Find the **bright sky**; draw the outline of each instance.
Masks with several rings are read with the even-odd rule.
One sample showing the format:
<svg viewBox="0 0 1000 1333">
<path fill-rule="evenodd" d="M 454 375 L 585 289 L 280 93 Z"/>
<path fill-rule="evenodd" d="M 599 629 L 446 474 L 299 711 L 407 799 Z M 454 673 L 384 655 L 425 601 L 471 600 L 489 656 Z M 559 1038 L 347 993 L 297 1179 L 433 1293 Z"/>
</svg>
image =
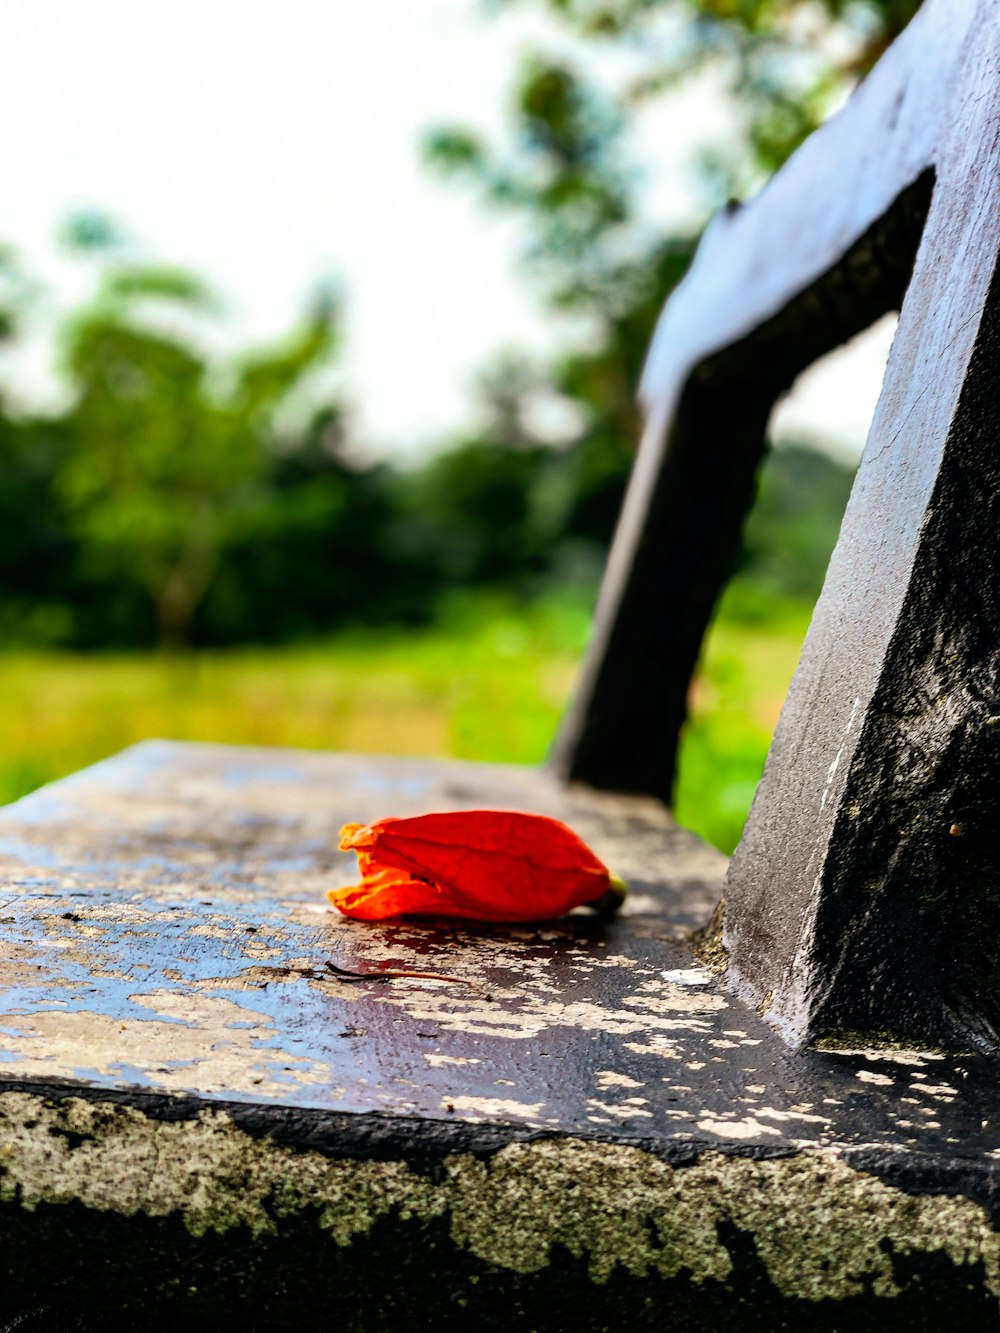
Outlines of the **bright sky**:
<svg viewBox="0 0 1000 1333">
<path fill-rule="evenodd" d="M 93 206 L 109 213 L 156 258 L 190 265 L 211 277 L 228 301 L 231 325 L 240 342 L 270 338 L 288 328 L 318 278 L 337 273 L 346 285 L 349 359 L 345 367 L 363 438 L 377 448 L 412 448 L 468 421 L 468 388 L 476 371 L 499 346 L 545 347 L 554 336 L 516 272 L 516 228 L 485 215 L 461 190 L 431 179 L 419 163 L 419 133 L 430 124 L 457 121 L 498 128 L 514 51 L 539 30 L 530 14 L 487 23 L 472 0 L 176 0 L 167 5 L 133 0 L 7 0 L 0 51 L 0 180 L 4 185 L 0 239 L 12 242 L 34 270 L 55 284 L 59 300 L 70 300 L 80 284 L 52 243 L 56 225 L 70 210 Z M 785 409 L 794 431 L 863 440 L 877 392 L 887 340 L 883 330 L 875 356 L 866 351 L 844 370 L 818 371 L 818 383 Z M 688 212 L 682 134 L 650 135 L 643 136 L 657 153 L 650 197 L 674 218 Z M 724 131 L 724 111 L 704 88 L 675 111 L 703 134 Z M 45 379 L 37 359 L 21 368 L 31 384 Z"/>
</svg>

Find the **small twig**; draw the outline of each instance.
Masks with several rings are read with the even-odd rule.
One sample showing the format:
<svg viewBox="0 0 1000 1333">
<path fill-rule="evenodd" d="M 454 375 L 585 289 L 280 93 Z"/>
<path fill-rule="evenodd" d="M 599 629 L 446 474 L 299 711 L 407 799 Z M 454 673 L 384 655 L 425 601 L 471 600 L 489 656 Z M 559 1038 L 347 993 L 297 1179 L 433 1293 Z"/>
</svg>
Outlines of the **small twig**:
<svg viewBox="0 0 1000 1333">
<path fill-rule="evenodd" d="M 365 981 L 386 982 L 398 979 L 430 979 L 465 985 L 477 991 L 487 999 L 492 999 L 491 994 L 479 983 L 469 978 L 440 972 L 397 969 L 389 969 L 376 972 L 350 970 L 339 967 L 330 961 L 325 961 L 325 967 L 340 980 L 351 982 Z"/>
</svg>

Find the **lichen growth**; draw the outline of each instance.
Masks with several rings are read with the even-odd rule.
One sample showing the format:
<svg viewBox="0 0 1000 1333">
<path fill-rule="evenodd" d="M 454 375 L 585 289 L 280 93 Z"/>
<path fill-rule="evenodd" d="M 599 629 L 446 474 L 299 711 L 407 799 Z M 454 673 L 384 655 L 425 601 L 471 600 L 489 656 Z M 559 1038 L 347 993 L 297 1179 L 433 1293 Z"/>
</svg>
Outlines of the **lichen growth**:
<svg viewBox="0 0 1000 1333">
<path fill-rule="evenodd" d="M 399 1162 L 334 1159 L 245 1134 L 223 1111 L 207 1111 L 182 1122 L 156 1121 L 134 1108 L 75 1099 L 51 1103 L 25 1092 L 0 1094 L 0 1201 L 27 1208 L 76 1201 L 89 1208 L 129 1215 L 179 1215 L 195 1236 L 245 1226 L 254 1235 L 277 1232 L 284 1218 L 306 1213 L 342 1247 L 390 1214 L 417 1224 L 447 1216 L 454 1245 L 499 1268 L 525 1274 L 545 1269 L 556 1245 L 586 1260 L 591 1280 L 604 1283 L 618 1265 L 636 1277 L 690 1273 L 696 1281 L 728 1279 L 732 1260 L 719 1235 L 724 1221 L 749 1234 L 776 1288 L 789 1298 L 845 1298 L 870 1288 L 884 1298 L 900 1293 L 892 1252 L 940 1252 L 956 1265 L 982 1264 L 988 1289 L 1000 1293 L 1000 1240 L 980 1206 L 963 1197 L 911 1196 L 847 1165 L 830 1149 L 762 1162 L 708 1151 L 691 1165 L 675 1167 L 634 1147 L 564 1139 L 510 1144 L 486 1160 L 455 1152 L 435 1180 Z"/>
<path fill-rule="evenodd" d="M 927 1058 L 945 1058 L 947 1053 L 941 1046 L 914 1039 L 909 1039 L 904 1035 L 884 1029 L 878 1030 L 839 1029 L 816 1039 L 812 1044 L 813 1049 L 822 1052 L 841 1054 L 864 1054 L 873 1056 L 879 1053 L 916 1052 Z"/>
<path fill-rule="evenodd" d="M 716 975 L 723 975 L 728 967 L 729 957 L 723 941 L 724 916 L 726 901 L 724 895 L 718 902 L 709 921 L 702 927 L 691 934 L 690 943 L 695 955 L 702 964 Z"/>
</svg>

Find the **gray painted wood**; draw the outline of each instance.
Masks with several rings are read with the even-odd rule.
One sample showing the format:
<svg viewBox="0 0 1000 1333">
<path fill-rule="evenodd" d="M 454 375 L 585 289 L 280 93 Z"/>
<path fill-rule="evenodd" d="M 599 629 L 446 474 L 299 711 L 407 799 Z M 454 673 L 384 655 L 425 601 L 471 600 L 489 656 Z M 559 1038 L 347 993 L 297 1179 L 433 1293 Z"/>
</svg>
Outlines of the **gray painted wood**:
<svg viewBox="0 0 1000 1333">
<path fill-rule="evenodd" d="M 723 936 L 731 984 L 796 1046 L 835 1032 L 886 1030 L 924 1040 L 997 1046 L 1000 874 L 996 843 L 1000 732 L 997 675 L 997 297 L 993 281 L 1000 240 L 1000 8 L 994 0 L 931 0 L 842 112 L 812 138 L 756 200 L 713 225 L 686 282 L 666 307 L 644 382 L 650 422 L 607 578 L 595 646 L 556 760 L 563 771 L 601 786 L 669 794 L 687 684 L 708 615 L 723 582 L 751 494 L 764 426 L 775 397 L 809 360 L 905 297 L 878 409 L 837 547 L 744 836 L 727 879 Z M 665 693 L 653 681 L 676 644 Z"/>
</svg>

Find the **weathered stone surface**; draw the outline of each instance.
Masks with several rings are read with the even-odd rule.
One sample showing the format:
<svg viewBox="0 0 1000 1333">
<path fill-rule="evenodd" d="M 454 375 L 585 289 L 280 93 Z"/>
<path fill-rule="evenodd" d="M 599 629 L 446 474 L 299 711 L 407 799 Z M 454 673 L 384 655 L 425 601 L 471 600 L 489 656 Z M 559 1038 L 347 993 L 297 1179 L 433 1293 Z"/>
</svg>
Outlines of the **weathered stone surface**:
<svg viewBox="0 0 1000 1333">
<path fill-rule="evenodd" d="M 681 1027 L 707 1031 L 704 1016 L 726 1005 L 699 986 L 662 982 L 662 969 L 691 963 L 669 931 L 695 926 L 710 910 L 724 870 L 723 858 L 676 827 L 658 804 L 563 790 L 536 771 L 153 742 L 41 792 L 0 814 L 0 985 L 5 1017 L 0 1032 L 0 1074 L 9 1079 L 82 1080 L 93 1086 L 244 1098 L 355 1112 L 440 1115 L 452 1101 L 457 1115 L 475 1121 L 506 1115 L 535 1127 L 594 1119 L 635 1133 L 651 1116 L 637 1104 L 615 1116 L 601 1111 L 600 1071 L 619 1045 L 645 1043 L 658 1081 L 663 1060 L 652 1052 Z M 585 911 L 552 925 L 459 929 L 412 922 L 379 926 L 345 920 L 326 903 L 325 889 L 356 879 L 355 857 L 335 850 L 341 824 L 438 807 L 526 806 L 565 817 L 633 886 L 628 908 L 620 920 L 604 923 Z M 587 1086 L 563 1085 L 552 1068 L 582 1039 L 593 1067 Z M 401 967 L 453 977 L 377 980 L 379 971 Z M 348 970 L 372 970 L 373 983 L 337 979 L 326 963 Z"/>
<path fill-rule="evenodd" d="M 1000 1267 L 993 1123 L 1000 1123 L 1000 1100 L 987 1062 L 926 1049 L 848 1048 L 792 1056 L 767 1023 L 724 988 L 692 953 L 687 932 L 710 915 L 724 860 L 678 829 L 657 804 L 560 789 L 542 774 L 508 769 L 151 742 L 0 812 L 0 1314 L 23 1310 L 41 1299 L 139 1328 L 178 1318 L 279 1327 L 311 1319 L 314 1327 L 563 1328 L 618 1328 L 703 1327 L 743 1310 L 741 1328 L 821 1320 L 877 1301 L 883 1326 L 913 1326 L 914 1312 L 965 1301 L 982 1327 L 996 1316 Z M 543 926 L 455 929 L 431 922 L 349 923 L 326 908 L 324 890 L 354 869 L 334 848 L 340 822 L 437 807 L 488 805 L 530 806 L 566 818 L 633 882 L 630 910 L 610 923 L 582 914 Z M 355 983 L 330 977 L 326 961 L 357 971 L 410 970 L 442 975 Z"/>
<path fill-rule="evenodd" d="M 0 1198 L 30 1209 L 73 1202 L 99 1213 L 177 1219 L 192 1237 L 246 1232 L 244 1243 L 280 1234 L 285 1219 L 307 1214 L 330 1250 L 347 1249 L 387 1220 L 403 1218 L 416 1229 L 443 1220 L 453 1249 L 495 1269 L 521 1275 L 546 1271 L 559 1249 L 582 1261 L 584 1277 L 601 1289 L 616 1272 L 632 1278 L 687 1276 L 696 1283 L 726 1283 L 734 1274 L 734 1258 L 723 1238 L 728 1225 L 749 1236 L 772 1285 L 781 1296 L 802 1301 L 840 1300 L 867 1293 L 895 1299 L 907 1285 L 893 1263 L 893 1254 L 938 1254 L 960 1270 L 981 1268 L 986 1292 L 1000 1296 L 1000 1238 L 984 1208 L 964 1198 L 914 1197 L 846 1164 L 834 1150 L 762 1159 L 708 1152 L 686 1165 L 671 1164 L 640 1148 L 568 1138 L 509 1143 L 490 1155 L 459 1151 L 444 1154 L 433 1174 L 391 1158 L 332 1157 L 246 1133 L 224 1111 L 204 1110 L 190 1119 L 165 1121 L 132 1107 L 91 1103 L 73 1097 L 43 1106 L 29 1093 L 0 1094 L 0 1148 L 5 1166 Z"/>
<path fill-rule="evenodd" d="M 769 996 L 769 1017 L 794 1044 L 846 1029 L 893 1032 L 899 1037 L 1000 1051 L 1000 855 L 1000 730 L 998 511 L 998 354 L 1000 350 L 1000 149 L 997 136 L 1000 78 L 1000 10 L 993 1 L 962 8 L 969 35 L 956 57 L 936 69 L 946 95 L 932 155 L 935 190 L 896 334 L 883 390 L 837 545 L 748 825 L 730 873 L 725 932 L 732 982 L 755 1004 Z M 937 56 L 926 40 L 957 16 L 954 4 L 926 6 L 913 32 L 915 61 L 925 70 Z"/>
</svg>

